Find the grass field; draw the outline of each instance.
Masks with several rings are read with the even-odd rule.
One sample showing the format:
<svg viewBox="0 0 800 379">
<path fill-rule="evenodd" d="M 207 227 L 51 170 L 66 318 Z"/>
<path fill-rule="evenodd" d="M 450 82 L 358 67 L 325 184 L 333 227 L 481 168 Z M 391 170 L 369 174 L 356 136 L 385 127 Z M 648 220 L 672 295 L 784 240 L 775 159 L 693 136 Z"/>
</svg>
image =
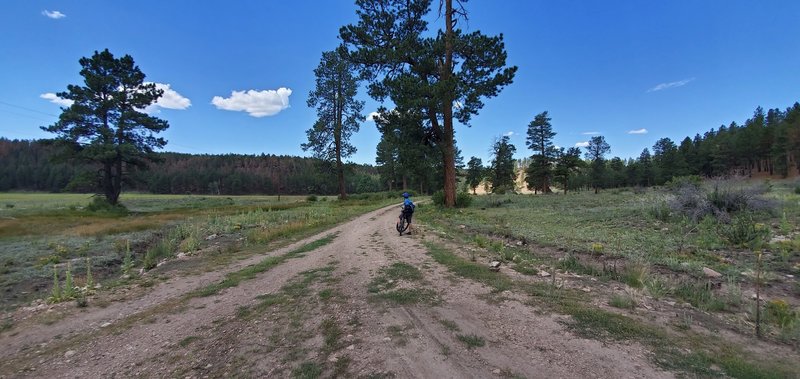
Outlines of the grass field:
<svg viewBox="0 0 800 379">
<path fill-rule="evenodd" d="M 140 269 L 150 269 L 179 253 L 191 254 L 213 248 L 214 263 L 223 263 L 258 246 L 307 235 L 393 201 L 377 196 L 367 200 L 336 201 L 334 197 L 317 197 L 315 201 L 307 201 L 306 197 L 282 196 L 279 202 L 276 196 L 215 196 L 124 194 L 119 202 L 127 208 L 126 212 L 93 212 L 85 209 L 92 201 L 92 195 L 79 194 L 1 193 L 0 199 L 0 309 L 10 310 L 36 299 L 52 298 L 54 268 L 58 271 L 59 279 L 63 280 L 68 264 L 77 286 L 85 285 L 89 274 L 95 282 L 113 280 Z"/>
<path fill-rule="evenodd" d="M 591 276 L 602 281 L 618 282 L 635 293 L 653 299 L 669 298 L 701 311 L 717 314 L 720 322 L 737 324 L 743 329 L 751 328 L 755 308 L 751 302 L 758 276 L 764 302 L 762 306 L 766 327 L 777 340 L 800 346 L 800 231 L 800 195 L 795 192 L 796 182 L 740 182 L 706 182 L 699 193 L 712 201 L 703 203 L 695 193 L 687 194 L 682 189 L 624 189 L 552 195 L 495 195 L 475 196 L 470 207 L 433 213 L 420 213 L 417 219 L 466 247 L 473 260 L 477 254 L 486 259 L 503 261 L 520 273 L 535 276 L 543 265 L 549 273 L 555 270 Z M 714 201 L 723 205 L 740 201 L 750 203 L 752 208 L 707 215 L 694 220 L 688 216 L 700 208 L 716 211 Z M 637 303 L 625 293 L 610 301 L 612 307 L 632 309 Z M 721 274 L 719 278 L 711 278 L 703 269 L 711 269 Z M 761 270 L 757 268 L 757 253 L 761 253 Z"/>
</svg>

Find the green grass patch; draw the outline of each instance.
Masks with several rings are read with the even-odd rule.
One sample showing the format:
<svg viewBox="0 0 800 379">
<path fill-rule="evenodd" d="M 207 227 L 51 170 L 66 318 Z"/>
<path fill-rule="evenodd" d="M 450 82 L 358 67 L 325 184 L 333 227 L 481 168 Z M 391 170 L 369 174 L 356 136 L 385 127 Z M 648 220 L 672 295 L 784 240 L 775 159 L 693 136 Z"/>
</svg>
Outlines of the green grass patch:
<svg viewBox="0 0 800 379">
<path fill-rule="evenodd" d="M 319 291 L 318 295 L 320 299 L 324 301 L 328 300 L 332 298 L 334 294 L 334 290 L 329 288 Z"/>
<path fill-rule="evenodd" d="M 185 347 L 192 343 L 193 342 L 200 339 L 200 337 L 196 336 L 188 336 L 180 341 L 178 344 L 181 347 Z"/>
<path fill-rule="evenodd" d="M 447 329 L 454 332 L 460 331 L 459 327 L 455 322 L 451 320 L 442 319 L 438 321 Z"/>
<path fill-rule="evenodd" d="M 637 303 L 635 299 L 631 295 L 627 294 L 614 294 L 609 301 L 609 305 L 617 308 L 626 309 L 631 309 L 631 310 L 635 308 Z"/>
<path fill-rule="evenodd" d="M 316 363 L 310 361 L 303 363 L 292 371 L 292 377 L 296 379 L 315 379 L 320 377 L 323 371 L 322 367 Z"/>
<path fill-rule="evenodd" d="M 435 261 L 445 266 L 456 275 L 482 283 L 492 288 L 497 292 L 507 290 L 513 287 L 513 281 L 506 276 L 489 270 L 486 266 L 471 262 L 461 258 L 444 248 L 436 244 L 429 242 L 425 242 L 427 249 Z"/>
<path fill-rule="evenodd" d="M 466 345 L 468 349 L 485 346 L 485 341 L 482 337 L 475 335 L 464 335 L 458 334 L 457 338 Z"/>
<path fill-rule="evenodd" d="M 241 281 L 252 279 L 257 275 L 281 264 L 287 260 L 298 256 L 301 254 L 312 251 L 333 241 L 336 236 L 332 234 L 302 246 L 281 256 L 269 257 L 254 265 L 252 265 L 235 272 L 227 274 L 225 279 L 217 283 L 207 286 L 204 288 L 191 293 L 190 296 L 197 297 L 203 297 L 217 294 L 224 289 L 237 286 Z"/>
<path fill-rule="evenodd" d="M 724 299 L 714 294 L 709 282 L 704 282 L 684 281 L 677 286 L 674 292 L 675 296 L 684 301 L 699 309 L 707 311 L 721 311 L 726 310 L 727 304 Z"/>
<path fill-rule="evenodd" d="M 322 321 L 320 328 L 324 338 L 324 343 L 326 350 L 331 351 L 336 350 L 339 345 L 339 341 L 343 333 L 341 328 L 336 323 L 335 319 L 331 318 L 327 318 Z"/>
<path fill-rule="evenodd" d="M 411 281 L 420 281 L 423 277 L 421 271 L 412 265 L 402 262 L 396 262 L 391 265 L 380 269 L 377 276 L 368 284 L 368 292 L 372 293 L 376 293 L 394 288 L 400 280 Z"/>
<path fill-rule="evenodd" d="M 434 291 L 430 289 L 400 289 L 383 292 L 376 294 L 375 298 L 385 301 L 400 305 L 424 304 L 433 305 L 441 302 L 439 295 Z"/>
</svg>

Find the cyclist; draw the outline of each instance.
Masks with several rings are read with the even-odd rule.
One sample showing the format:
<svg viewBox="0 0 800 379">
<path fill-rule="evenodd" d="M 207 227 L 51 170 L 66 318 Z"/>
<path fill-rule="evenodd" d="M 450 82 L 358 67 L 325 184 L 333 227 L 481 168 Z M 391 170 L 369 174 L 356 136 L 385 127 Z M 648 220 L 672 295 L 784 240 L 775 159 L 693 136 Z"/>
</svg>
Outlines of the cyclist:
<svg viewBox="0 0 800 379">
<path fill-rule="evenodd" d="M 399 221 L 405 218 L 408 226 L 408 230 L 407 234 L 412 234 L 412 216 L 414 212 L 415 208 L 415 204 L 411 201 L 410 196 L 406 191 L 402 195 L 404 199 L 402 210 L 398 224 L 399 226 Z"/>
</svg>

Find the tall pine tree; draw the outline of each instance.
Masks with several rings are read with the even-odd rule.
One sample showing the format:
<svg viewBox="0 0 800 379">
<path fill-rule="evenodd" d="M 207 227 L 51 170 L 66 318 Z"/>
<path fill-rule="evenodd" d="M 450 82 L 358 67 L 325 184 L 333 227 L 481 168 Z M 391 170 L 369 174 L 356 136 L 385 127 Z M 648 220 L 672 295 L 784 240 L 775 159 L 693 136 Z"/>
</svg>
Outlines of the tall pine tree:
<svg viewBox="0 0 800 379">
<path fill-rule="evenodd" d="M 316 78 L 316 88 L 309 93 L 308 106 L 316 109 L 318 118 L 313 127 L 307 130 L 308 142 L 301 145 L 304 150 L 312 150 L 315 157 L 328 161 L 335 162 L 338 183 L 339 197 L 344 200 L 347 196 L 345 186 L 343 158 L 351 156 L 357 150 L 349 141 L 351 136 L 359 130 L 359 124 L 365 118 L 361 113 L 365 102 L 355 99 L 358 87 L 358 82 L 354 74 L 354 68 L 350 62 L 343 57 L 344 49 L 338 49 L 334 51 L 324 52 L 318 66 L 314 71 Z"/>
<path fill-rule="evenodd" d="M 164 93 L 153 84 L 144 82 L 145 74 L 136 66 L 130 54 L 117 59 L 106 49 L 101 52 L 95 51 L 91 58 L 82 57 L 79 61 L 82 68 L 80 74 L 84 79 L 84 85 L 69 85 L 66 92 L 57 93 L 58 97 L 73 101 L 69 107 L 63 108 L 58 121 L 50 126 L 41 128 L 57 135 L 57 140 L 69 149 L 68 157 L 73 158 L 99 166 L 97 185 L 99 191 L 111 205 L 118 203 L 123 184 L 134 169 L 145 167 L 147 162 L 155 158 L 154 150 L 167 145 L 165 140 L 154 135 L 169 128 L 167 121 L 145 114 L 142 110 L 156 102 Z"/>
<path fill-rule="evenodd" d="M 496 96 L 503 87 L 511 83 L 517 67 L 506 67 L 506 55 L 502 36 L 490 37 L 477 32 L 466 34 L 456 28 L 459 16 L 467 17 L 463 6 L 455 10 L 452 0 L 442 0 L 445 28 L 430 36 L 426 15 L 430 10 L 431 0 L 357 0 L 359 23 L 341 28 L 340 37 L 352 49 L 350 59 L 361 66 L 363 76 L 371 81 L 369 94 L 380 101 L 389 97 L 398 108 L 419 110 L 427 119 L 426 134 L 441 151 L 445 205 L 451 207 L 455 205 L 457 148 L 455 144 L 454 118 L 466 126 L 483 106 L 483 99 Z"/>
</svg>

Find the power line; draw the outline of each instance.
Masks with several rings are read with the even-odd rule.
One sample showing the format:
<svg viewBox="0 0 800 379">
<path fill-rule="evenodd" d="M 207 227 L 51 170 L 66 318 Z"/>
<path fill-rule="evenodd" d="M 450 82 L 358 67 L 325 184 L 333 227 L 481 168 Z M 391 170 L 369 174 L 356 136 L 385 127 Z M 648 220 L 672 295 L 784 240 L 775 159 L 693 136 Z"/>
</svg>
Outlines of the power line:
<svg viewBox="0 0 800 379">
<path fill-rule="evenodd" d="M 4 109 L 0 109 L 0 111 L 17 116 L 24 117 L 44 122 L 51 122 L 48 120 L 46 120 L 42 118 L 33 116 L 31 115 L 19 113 Z"/>
<path fill-rule="evenodd" d="M 0 101 L 0 105 L 1 104 L 28 111 L 40 114 L 54 117 L 58 117 L 58 115 L 53 114 L 44 112 L 29 108 L 9 103 L 4 101 Z"/>
</svg>

